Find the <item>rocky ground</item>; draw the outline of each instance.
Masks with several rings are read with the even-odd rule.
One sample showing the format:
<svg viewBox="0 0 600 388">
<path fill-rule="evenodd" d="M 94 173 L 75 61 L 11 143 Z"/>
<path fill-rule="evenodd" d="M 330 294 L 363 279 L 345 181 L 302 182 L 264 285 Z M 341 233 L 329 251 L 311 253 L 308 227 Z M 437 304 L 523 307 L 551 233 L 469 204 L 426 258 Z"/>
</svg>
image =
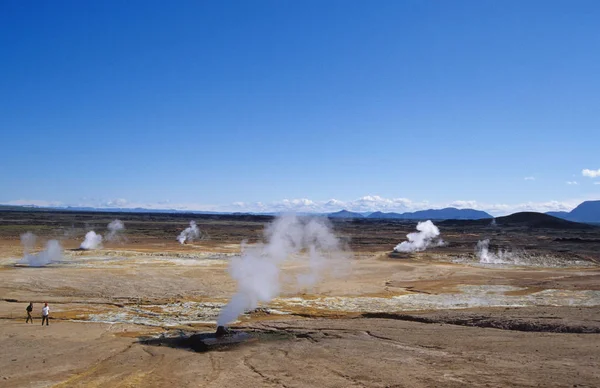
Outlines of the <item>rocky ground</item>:
<svg viewBox="0 0 600 388">
<path fill-rule="evenodd" d="M 344 238 L 354 254 L 342 276 L 330 276 L 314 287 L 302 289 L 289 284 L 275 301 L 243 316 L 233 327 L 233 334 L 219 340 L 214 337 L 216 315 L 236 289 L 227 272 L 228 260 L 240 252 L 240 240 L 258 241 L 267 218 L 197 219 L 208 238 L 184 246 L 174 240 L 189 219 L 134 215 L 126 224 L 126 241 L 111 243 L 96 251 L 69 250 L 77 248 L 89 225 L 104 226 L 112 217 L 99 218 L 84 214 L 22 216 L 2 213 L 0 235 L 0 387 L 88 386 L 109 387 L 163 386 L 196 387 L 266 386 L 297 387 L 331 387 L 600 386 L 600 269 L 597 264 L 596 231 L 570 231 L 440 228 L 448 245 L 412 255 L 391 255 L 391 250 L 415 225 L 399 223 L 337 222 L 336 233 Z M 59 238 L 66 249 L 63 261 L 38 269 L 17 264 L 22 254 L 18 234 L 34 228 L 40 239 Z M 546 258 L 524 266 L 480 265 L 473 256 L 473 245 L 484 236 L 497 244 Z M 51 305 L 51 325 L 42 327 L 38 315 L 44 301 Z M 35 324 L 25 324 L 25 306 L 33 300 Z M 301 262 L 285 265 L 284 272 L 292 275 L 302 270 Z"/>
<path fill-rule="evenodd" d="M 535 386 L 600 386 L 600 341 L 595 334 L 575 334 L 532 332 L 463 326 L 443 323 L 424 323 L 382 318 L 301 319 L 254 322 L 237 329 L 241 332 L 248 333 L 250 337 L 240 342 L 197 352 L 188 348 L 193 345 L 188 341 L 176 341 L 167 337 L 146 341 L 133 325 L 55 322 L 48 327 L 29 326 L 13 321 L 3 321 L 0 362 L 3 386 L 78 386 L 119 387 L 142 386 L 191 386 L 224 387 L 234 386 L 329 387 L 394 387 Z M 559 315 L 551 309 L 541 309 L 538 314 Z M 503 314 L 495 319 L 510 319 L 511 315 Z M 597 310 L 592 314 L 597 326 L 598 314 Z M 572 314 L 565 309 L 561 313 Z"/>
</svg>

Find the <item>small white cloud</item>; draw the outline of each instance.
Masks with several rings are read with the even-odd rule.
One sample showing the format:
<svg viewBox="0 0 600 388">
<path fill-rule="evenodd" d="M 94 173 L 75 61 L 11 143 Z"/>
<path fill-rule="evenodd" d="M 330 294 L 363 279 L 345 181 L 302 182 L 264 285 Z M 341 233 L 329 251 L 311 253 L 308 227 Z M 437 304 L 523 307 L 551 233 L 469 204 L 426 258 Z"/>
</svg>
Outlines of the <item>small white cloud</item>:
<svg viewBox="0 0 600 388">
<path fill-rule="evenodd" d="M 126 207 L 128 206 L 128 202 L 126 199 L 122 198 L 118 198 L 111 200 L 107 201 L 102 204 L 102 207 L 111 208 L 121 208 Z"/>
<path fill-rule="evenodd" d="M 531 176 L 527 176 L 529 177 L 525 177 L 524 180 L 529 181 L 534 181 L 535 179 L 535 177 Z"/>
<path fill-rule="evenodd" d="M 600 169 L 596 170 L 584 169 L 582 171 L 582 175 L 587 177 L 594 178 L 600 177 Z"/>
<path fill-rule="evenodd" d="M 578 185 L 578 182 L 576 181 L 567 181 L 566 184 L 569 185 Z"/>
<path fill-rule="evenodd" d="M 1 203 L 5 205 L 24 206 L 31 206 L 46 207 L 50 207 L 63 206 L 62 202 L 57 201 L 39 200 L 20 199 L 18 200 L 14 200 Z"/>
<path fill-rule="evenodd" d="M 473 200 L 458 200 L 450 203 L 451 208 L 452 207 L 459 208 L 476 208 L 477 206 L 477 201 Z"/>
<path fill-rule="evenodd" d="M 592 183 L 595 185 L 600 185 L 600 181 L 596 181 Z"/>
</svg>

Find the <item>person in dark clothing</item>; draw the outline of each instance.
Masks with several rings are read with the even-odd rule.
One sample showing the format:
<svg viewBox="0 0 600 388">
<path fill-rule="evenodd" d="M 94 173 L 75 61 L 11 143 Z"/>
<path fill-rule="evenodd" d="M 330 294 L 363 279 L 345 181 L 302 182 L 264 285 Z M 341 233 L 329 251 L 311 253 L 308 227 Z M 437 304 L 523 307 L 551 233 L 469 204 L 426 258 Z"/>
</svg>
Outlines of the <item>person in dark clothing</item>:
<svg viewBox="0 0 600 388">
<path fill-rule="evenodd" d="M 26 322 L 27 324 L 30 320 L 32 324 L 33 323 L 33 319 L 31 314 L 33 310 L 33 304 L 34 303 L 30 302 L 26 309 L 27 313 L 27 317 Z"/>
</svg>

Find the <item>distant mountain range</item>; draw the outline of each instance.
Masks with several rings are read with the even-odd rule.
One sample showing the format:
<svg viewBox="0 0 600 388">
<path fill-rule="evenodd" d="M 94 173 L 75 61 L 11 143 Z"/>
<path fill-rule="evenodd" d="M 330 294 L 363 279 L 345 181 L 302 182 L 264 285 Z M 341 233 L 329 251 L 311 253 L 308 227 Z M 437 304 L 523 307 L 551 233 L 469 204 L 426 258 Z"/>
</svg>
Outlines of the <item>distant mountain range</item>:
<svg viewBox="0 0 600 388">
<path fill-rule="evenodd" d="M 571 221 L 577 222 L 600 223 L 600 199 L 595 201 L 585 201 L 569 212 L 547 212 L 546 214 L 556 217 Z"/>
<path fill-rule="evenodd" d="M 493 218 L 488 212 L 471 209 L 459 209 L 450 207 L 442 209 L 433 209 L 402 213 L 366 212 L 354 212 L 346 210 L 327 214 L 297 213 L 301 215 L 309 215 L 326 216 L 330 218 L 345 219 L 355 218 L 364 219 L 387 219 L 410 220 L 480 220 Z M 202 211 L 167 209 L 127 208 L 106 208 L 84 207 L 50 207 L 30 206 L 0 205 L 0 211 L 72 211 L 122 213 L 155 213 L 206 214 L 224 215 L 229 214 L 266 215 L 277 216 L 278 212 L 261 212 L 257 213 L 251 212 L 238 213 L 226 212 Z M 585 201 L 569 212 L 546 212 L 547 215 L 574 222 L 593 223 L 600 223 L 600 200 Z"/>
<path fill-rule="evenodd" d="M 437 209 L 432 209 L 413 212 L 399 213 L 391 213 L 375 212 L 368 215 L 365 215 L 361 213 L 352 212 L 345 210 L 329 214 L 328 218 L 357 218 L 380 219 L 420 220 L 431 219 L 435 220 L 458 219 L 468 219 L 472 220 L 483 219 L 489 219 L 493 218 L 491 215 L 483 211 L 471 209 L 459 209 L 449 207 L 451 208 Z"/>
<path fill-rule="evenodd" d="M 494 217 L 486 212 L 472 209 L 459 209 L 450 207 L 442 209 L 433 209 L 402 213 L 393 213 L 376 212 L 368 214 L 353 212 L 345 210 L 328 214 L 328 218 L 356 218 L 379 219 L 421 220 L 431 219 L 432 220 L 480 220 L 493 218 Z M 546 215 L 569 221 L 583 223 L 600 223 L 600 199 L 593 201 L 585 201 L 569 212 L 547 212 Z M 528 214 L 528 220 L 534 212 L 524 212 Z M 500 216 L 497 220 L 502 219 Z M 548 220 L 544 220 L 544 224 Z"/>
<path fill-rule="evenodd" d="M 450 219 L 484 219 L 493 218 L 491 215 L 483 211 L 471 209 L 460 209 L 449 207 L 450 208 L 436 209 L 432 209 L 412 212 L 400 213 L 387 213 L 375 212 L 368 216 L 368 218 L 392 218 L 412 220 L 429 219 L 439 220 Z"/>
</svg>

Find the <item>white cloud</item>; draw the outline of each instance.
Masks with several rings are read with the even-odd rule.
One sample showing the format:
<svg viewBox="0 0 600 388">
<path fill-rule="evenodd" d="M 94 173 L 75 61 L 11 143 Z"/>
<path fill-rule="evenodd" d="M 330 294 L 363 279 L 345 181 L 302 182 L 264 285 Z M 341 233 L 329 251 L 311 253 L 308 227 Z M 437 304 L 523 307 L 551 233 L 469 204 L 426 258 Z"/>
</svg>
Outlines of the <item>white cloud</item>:
<svg viewBox="0 0 600 388">
<path fill-rule="evenodd" d="M 236 211 L 259 212 L 303 212 L 324 213 L 338 211 L 344 209 L 359 212 L 383 211 L 390 212 L 404 212 L 428 206 L 428 202 L 414 202 L 405 198 L 385 198 L 374 195 L 367 195 L 354 200 L 344 201 L 336 199 L 332 199 L 325 201 L 314 201 L 306 198 L 296 199 L 286 199 L 269 203 L 255 202 L 256 203 L 236 202 L 232 204 Z M 223 211 L 228 211 L 230 207 L 222 206 Z"/>
<path fill-rule="evenodd" d="M 567 181 L 566 184 L 569 185 L 577 185 L 580 184 L 576 181 Z"/>
<path fill-rule="evenodd" d="M 528 176 L 523 179 L 526 181 L 534 181 L 536 178 L 532 176 Z"/>
<path fill-rule="evenodd" d="M 325 213 L 334 212 L 344 209 L 356 212 L 371 212 L 378 211 L 399 213 L 427 209 L 438 209 L 447 207 L 470 208 L 485 211 L 494 216 L 509 214 L 522 211 L 534 211 L 538 212 L 557 211 L 570 211 L 583 200 L 535 202 L 529 202 L 513 204 L 480 202 L 473 200 L 458 200 L 449 202 L 431 203 L 427 201 L 415 201 L 405 198 L 386 198 L 375 195 L 367 195 L 354 200 L 343 200 L 333 199 L 318 201 L 305 198 L 289 199 L 267 203 L 261 202 L 236 202 L 229 204 L 216 205 L 197 203 L 175 203 L 164 201 L 151 203 L 133 202 L 122 198 L 107 201 L 97 200 L 72 204 L 64 204 L 59 202 L 36 200 L 21 200 L 5 202 L 5 204 L 20 205 L 32 205 L 53 207 L 66 206 L 86 206 L 102 208 L 113 208 L 117 207 L 132 208 L 143 208 L 153 210 L 159 210 L 170 209 L 182 211 L 252 212 L 257 213 L 284 212 L 315 213 Z"/>
<path fill-rule="evenodd" d="M 64 205 L 61 202 L 57 201 L 38 200 L 18 199 L 20 200 L 16 200 L 4 202 L 2 204 L 6 205 L 21 206 L 29 206 L 50 207 L 55 207 Z"/>
<path fill-rule="evenodd" d="M 317 201 L 302 199 L 293 200 L 289 199 L 270 203 L 259 202 L 255 203 L 238 202 L 229 206 L 219 206 L 219 211 L 262 212 L 293 212 L 325 213 L 338 211 L 343 209 L 356 212 L 371 212 L 378 211 L 399 213 L 433 208 L 437 209 L 446 207 L 469 208 L 485 211 L 493 215 L 504 215 L 524 211 L 546 212 L 551 211 L 570 211 L 583 200 L 535 202 L 529 202 L 514 204 L 503 204 L 478 202 L 474 200 L 458 200 L 447 203 L 430 203 L 426 201 L 417 202 L 404 198 L 385 198 L 373 195 L 369 195 L 353 200 L 347 201 L 332 199 L 325 201 Z"/>
<path fill-rule="evenodd" d="M 531 211 L 535 212 L 562 211 L 570 211 L 582 202 L 581 200 L 571 200 L 567 201 L 526 202 L 517 204 L 479 204 L 475 209 L 484 210 L 493 215 L 502 215 L 511 214 L 517 212 Z"/>
<path fill-rule="evenodd" d="M 126 199 L 122 198 L 119 198 L 107 201 L 102 204 L 102 207 L 113 208 L 119 208 L 130 207 L 128 202 Z"/>
<path fill-rule="evenodd" d="M 595 181 L 597 182 L 593 182 L 593 184 L 598 185 L 600 185 L 600 181 Z"/>
<path fill-rule="evenodd" d="M 584 169 L 582 171 L 582 175 L 587 177 L 594 178 L 600 177 L 600 169 L 596 170 Z"/>
<path fill-rule="evenodd" d="M 477 207 L 477 202 L 473 200 L 457 200 L 459 201 L 454 201 L 449 204 L 450 207 L 453 207 L 461 209 L 466 208 L 473 208 Z"/>
</svg>

